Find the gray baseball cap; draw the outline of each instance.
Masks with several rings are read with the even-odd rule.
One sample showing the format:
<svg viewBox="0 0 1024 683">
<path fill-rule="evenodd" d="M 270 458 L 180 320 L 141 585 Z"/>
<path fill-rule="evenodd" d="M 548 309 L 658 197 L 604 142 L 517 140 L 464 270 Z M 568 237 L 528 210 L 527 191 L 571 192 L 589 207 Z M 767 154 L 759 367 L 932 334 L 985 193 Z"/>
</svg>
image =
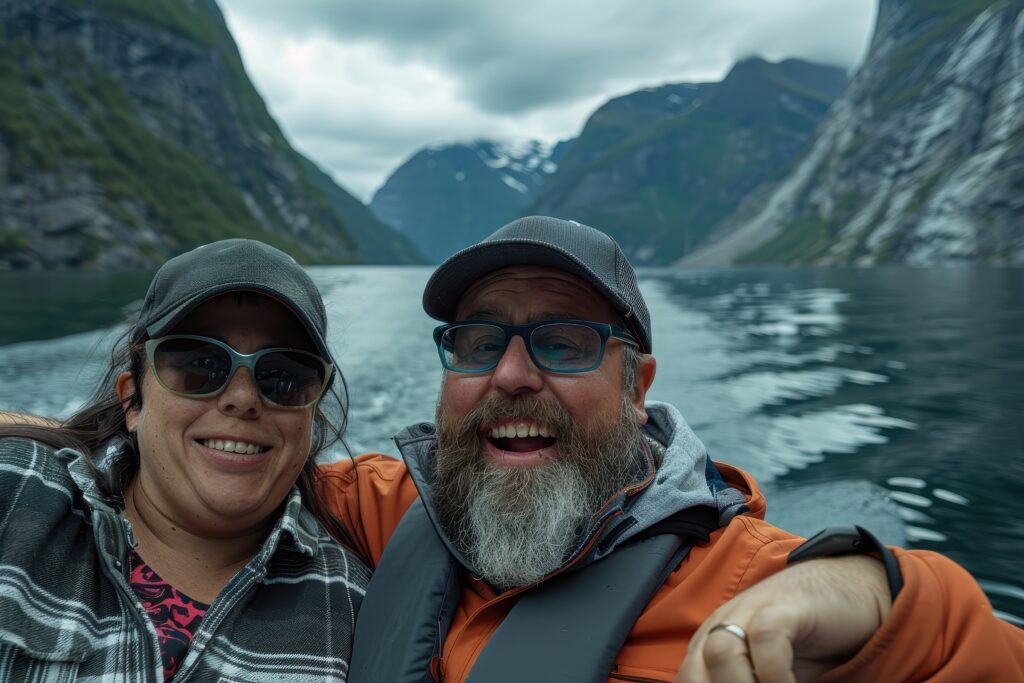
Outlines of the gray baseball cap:
<svg viewBox="0 0 1024 683">
<path fill-rule="evenodd" d="M 333 362 L 326 341 L 327 317 L 321 295 L 306 271 L 289 255 L 278 249 L 256 240 L 236 238 L 224 240 L 201 246 L 168 260 L 154 276 L 140 311 L 135 335 L 140 338 L 144 332 L 150 339 L 167 333 L 191 311 L 203 303 L 224 293 L 248 291 L 267 295 L 288 307 L 304 326 L 319 353 L 329 362 Z"/>
<path fill-rule="evenodd" d="M 431 276 L 424 291 L 423 306 L 428 315 L 443 322 L 454 322 L 458 302 L 469 287 L 484 275 L 508 266 L 527 265 L 550 267 L 564 271 L 583 279 L 601 293 L 623 318 L 627 328 L 637 339 L 643 352 L 650 353 L 652 348 L 649 312 L 638 286 L 635 271 L 616 242 L 605 233 L 577 222 L 542 216 L 531 216 L 518 219 L 504 226 L 482 241 L 458 252 L 444 261 Z"/>
</svg>

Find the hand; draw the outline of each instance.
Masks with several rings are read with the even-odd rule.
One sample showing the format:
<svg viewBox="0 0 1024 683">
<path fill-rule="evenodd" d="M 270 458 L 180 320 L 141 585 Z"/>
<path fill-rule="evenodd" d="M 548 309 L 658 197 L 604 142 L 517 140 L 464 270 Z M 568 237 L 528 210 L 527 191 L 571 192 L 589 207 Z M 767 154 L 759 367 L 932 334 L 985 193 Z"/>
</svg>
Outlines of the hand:
<svg viewBox="0 0 1024 683">
<path fill-rule="evenodd" d="M 785 569 L 742 592 L 715 610 L 695 633 L 675 683 L 791 683 L 809 681 L 846 661 L 856 654 L 879 628 L 892 607 L 884 569 L 879 560 L 859 555 L 805 561 Z M 747 642 L 729 631 L 713 627 L 729 623 L 739 625 L 747 633 Z"/>
<path fill-rule="evenodd" d="M 60 422 L 51 418 L 37 416 L 25 413 L 20 413 L 0 411 L 0 425 L 22 425 L 52 427 L 60 427 Z"/>
</svg>

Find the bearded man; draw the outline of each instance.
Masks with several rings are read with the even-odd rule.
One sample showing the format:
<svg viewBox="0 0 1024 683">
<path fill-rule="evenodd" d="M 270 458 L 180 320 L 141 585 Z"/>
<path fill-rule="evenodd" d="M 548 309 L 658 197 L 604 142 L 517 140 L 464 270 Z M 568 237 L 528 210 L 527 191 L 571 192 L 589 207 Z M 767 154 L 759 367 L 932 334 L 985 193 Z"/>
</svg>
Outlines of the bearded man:
<svg viewBox="0 0 1024 683">
<path fill-rule="evenodd" d="M 435 489 L 434 494 L 439 521 L 460 552 L 489 584 L 506 590 L 538 582 L 568 558 L 584 526 L 615 492 L 643 479 L 647 465 L 641 428 L 631 408 L 629 392 L 624 392 L 620 418 L 611 424 L 586 427 L 574 422 L 568 411 L 556 402 L 547 402 L 531 394 L 485 397 L 462 417 L 444 401 L 438 406 L 438 444 L 433 461 Z M 558 458 L 547 454 L 557 441 Z M 481 432 L 487 435 L 482 447 Z"/>
<path fill-rule="evenodd" d="M 677 410 L 670 405 L 644 401 L 655 375 L 649 315 L 631 266 L 613 239 L 591 228 L 551 217 L 519 219 L 445 261 L 430 278 L 423 297 L 426 312 L 443 323 L 433 333 L 444 371 L 435 424 L 417 423 L 395 437 L 405 463 L 373 454 L 325 468 L 324 483 L 335 512 L 356 534 L 376 569 L 358 618 L 350 681 L 485 681 L 662 681 L 767 683 L 801 681 L 1024 681 L 1024 633 L 994 616 L 983 593 L 968 574 L 941 554 L 885 548 L 863 529 L 831 530 L 806 542 L 763 521 L 765 499 L 749 474 L 711 459 Z"/>
</svg>

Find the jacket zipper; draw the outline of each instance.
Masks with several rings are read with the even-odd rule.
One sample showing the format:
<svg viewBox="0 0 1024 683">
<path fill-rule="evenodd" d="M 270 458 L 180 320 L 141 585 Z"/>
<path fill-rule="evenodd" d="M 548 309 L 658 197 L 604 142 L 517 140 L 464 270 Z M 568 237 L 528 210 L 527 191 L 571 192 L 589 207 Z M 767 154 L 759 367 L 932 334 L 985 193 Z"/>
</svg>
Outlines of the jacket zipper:
<svg viewBox="0 0 1024 683">
<path fill-rule="evenodd" d="M 130 586 L 125 574 L 126 563 L 119 559 L 113 560 L 115 567 L 111 567 L 112 558 L 106 548 L 102 548 L 101 553 L 103 559 L 102 566 L 105 572 L 126 602 L 130 613 L 143 635 L 144 645 L 142 655 L 142 669 L 147 680 L 153 680 L 151 677 L 155 669 L 154 650 L 154 643 L 159 648 L 156 634 L 147 614 L 142 614 L 138 606 L 138 598 Z M 93 510 L 96 517 L 94 524 L 96 529 L 112 526 L 111 531 L 116 549 L 117 557 L 127 557 L 126 529 L 120 515 Z"/>
</svg>

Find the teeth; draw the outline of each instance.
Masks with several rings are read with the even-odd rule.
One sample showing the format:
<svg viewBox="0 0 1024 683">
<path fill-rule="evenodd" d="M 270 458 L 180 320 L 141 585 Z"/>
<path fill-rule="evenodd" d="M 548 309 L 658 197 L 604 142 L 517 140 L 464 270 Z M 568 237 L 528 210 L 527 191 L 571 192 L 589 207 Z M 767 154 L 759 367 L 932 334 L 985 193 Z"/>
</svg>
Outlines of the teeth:
<svg viewBox="0 0 1024 683">
<path fill-rule="evenodd" d="M 545 425 L 539 425 L 535 423 L 520 423 L 516 425 L 501 425 L 490 429 L 488 434 L 490 438 L 510 438 L 541 437 L 548 438 L 553 436 L 552 430 Z"/>
<path fill-rule="evenodd" d="M 253 444 L 240 441 L 216 439 L 206 439 L 202 442 L 206 447 L 218 450 L 242 454 L 254 454 L 264 451 L 263 447 Z"/>
</svg>

